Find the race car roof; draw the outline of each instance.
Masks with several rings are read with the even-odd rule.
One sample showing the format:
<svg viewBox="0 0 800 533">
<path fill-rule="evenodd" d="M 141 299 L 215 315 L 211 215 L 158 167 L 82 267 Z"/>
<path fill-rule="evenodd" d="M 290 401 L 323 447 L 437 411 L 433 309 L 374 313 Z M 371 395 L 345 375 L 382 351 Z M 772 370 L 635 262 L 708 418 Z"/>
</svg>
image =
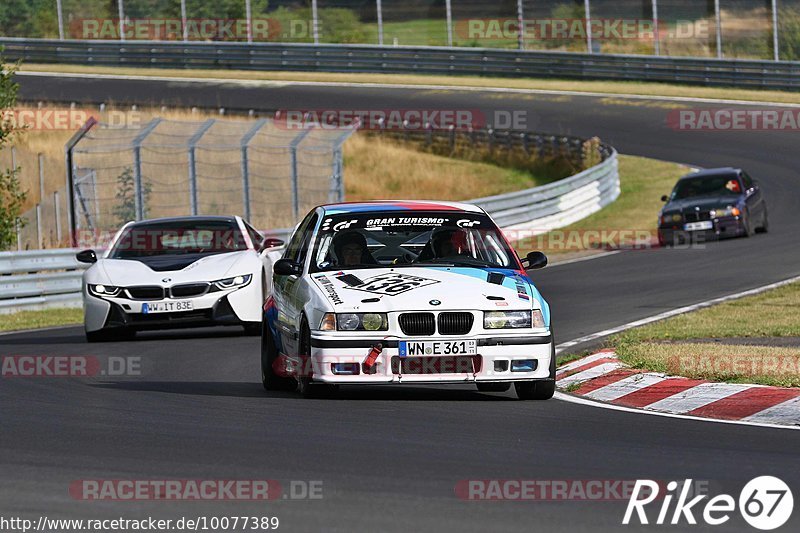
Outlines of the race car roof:
<svg viewBox="0 0 800 533">
<path fill-rule="evenodd" d="M 162 223 L 181 222 L 225 222 L 236 223 L 236 218 L 232 216 L 199 215 L 201 216 L 189 216 L 169 217 L 149 219 L 133 222 L 133 226 L 156 224 Z"/>
<path fill-rule="evenodd" d="M 414 210 L 427 211 L 435 211 L 439 210 L 448 211 L 461 211 L 477 213 L 481 213 L 485 212 L 479 207 L 471 204 L 454 202 L 436 201 L 410 200 L 380 200 L 382 201 L 358 202 L 354 202 L 322 205 L 326 214 L 340 214 L 370 212 Z"/>
<path fill-rule="evenodd" d="M 687 179 L 726 176 L 735 176 L 740 173 L 740 169 L 731 167 L 722 167 L 716 168 L 702 169 L 698 171 L 681 177 L 680 180 Z"/>
</svg>

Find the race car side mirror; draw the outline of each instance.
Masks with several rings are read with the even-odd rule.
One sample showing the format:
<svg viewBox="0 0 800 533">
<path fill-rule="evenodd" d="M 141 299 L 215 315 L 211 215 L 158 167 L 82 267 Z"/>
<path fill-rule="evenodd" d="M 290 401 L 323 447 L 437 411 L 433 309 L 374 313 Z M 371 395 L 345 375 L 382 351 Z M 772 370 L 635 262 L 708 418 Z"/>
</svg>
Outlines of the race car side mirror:
<svg viewBox="0 0 800 533">
<path fill-rule="evenodd" d="M 92 250 L 84 250 L 77 253 L 76 256 L 77 261 L 83 263 L 92 264 L 97 262 L 97 258 L 96 253 Z"/>
<path fill-rule="evenodd" d="M 275 238 L 266 238 L 263 242 L 259 251 L 263 251 L 272 248 L 283 246 L 285 243 L 283 240 Z"/>
<path fill-rule="evenodd" d="M 663 195 L 661 198 L 662 203 L 663 202 L 667 202 L 668 201 L 668 197 L 667 195 Z"/>
<path fill-rule="evenodd" d="M 287 259 L 281 259 L 276 261 L 273 267 L 273 272 L 278 275 L 296 275 L 298 276 L 302 274 L 302 265 L 291 260 Z"/>
<path fill-rule="evenodd" d="M 548 259 L 544 253 L 538 251 L 534 251 L 527 254 L 526 258 L 522 260 L 522 265 L 526 270 L 533 269 L 539 269 L 544 267 L 548 264 Z"/>
</svg>

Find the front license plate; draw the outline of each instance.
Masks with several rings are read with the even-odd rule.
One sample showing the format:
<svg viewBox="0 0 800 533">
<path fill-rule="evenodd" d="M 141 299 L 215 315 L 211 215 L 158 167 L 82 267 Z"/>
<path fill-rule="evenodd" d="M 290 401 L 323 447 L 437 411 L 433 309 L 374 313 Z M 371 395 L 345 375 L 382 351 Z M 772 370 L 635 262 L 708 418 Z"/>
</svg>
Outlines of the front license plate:
<svg viewBox="0 0 800 533">
<path fill-rule="evenodd" d="M 165 301 L 163 302 L 143 303 L 141 312 L 145 314 L 188 311 L 193 310 L 193 301 Z"/>
<path fill-rule="evenodd" d="M 399 353 L 400 357 L 415 356 L 473 355 L 477 355 L 477 345 L 475 340 L 464 340 L 460 341 L 400 341 L 399 346 Z"/>
<path fill-rule="evenodd" d="M 713 224 L 712 221 L 703 221 L 690 223 L 685 224 L 684 228 L 686 231 L 690 231 L 709 230 L 713 228 Z"/>
</svg>

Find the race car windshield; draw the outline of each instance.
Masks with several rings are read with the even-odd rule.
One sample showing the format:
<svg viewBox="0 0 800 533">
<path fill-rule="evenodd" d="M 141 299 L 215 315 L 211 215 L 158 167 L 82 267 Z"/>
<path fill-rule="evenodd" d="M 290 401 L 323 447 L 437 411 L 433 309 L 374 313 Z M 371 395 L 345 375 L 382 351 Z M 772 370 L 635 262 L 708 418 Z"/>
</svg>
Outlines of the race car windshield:
<svg viewBox="0 0 800 533">
<path fill-rule="evenodd" d="M 457 211 L 427 212 L 411 211 L 345 214 L 324 217 L 315 244 L 311 270 L 315 272 L 321 271 L 346 269 L 362 269 L 386 267 L 398 268 L 421 266 L 439 266 L 511 268 L 518 268 L 516 257 L 497 227 L 485 214 Z"/>
<path fill-rule="evenodd" d="M 684 179 L 678 182 L 673 193 L 672 200 L 678 200 L 703 196 L 738 196 L 741 192 L 741 186 L 738 179 L 734 176 L 720 176 L 718 177 L 701 177 Z"/>
<path fill-rule="evenodd" d="M 114 245 L 109 255 L 112 259 L 130 259 L 150 257 L 185 255 L 206 255 L 236 251 L 246 250 L 247 246 L 238 225 L 234 222 L 222 221 L 197 221 L 185 220 L 154 223 L 137 224 L 127 228 Z"/>
</svg>

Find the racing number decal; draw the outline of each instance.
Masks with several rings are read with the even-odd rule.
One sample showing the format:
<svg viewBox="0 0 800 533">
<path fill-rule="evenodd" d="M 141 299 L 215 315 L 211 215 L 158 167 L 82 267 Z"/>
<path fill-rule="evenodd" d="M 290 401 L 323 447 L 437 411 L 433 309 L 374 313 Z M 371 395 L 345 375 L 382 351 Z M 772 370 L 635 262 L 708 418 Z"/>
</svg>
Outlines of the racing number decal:
<svg viewBox="0 0 800 533">
<path fill-rule="evenodd" d="M 345 287 L 346 288 L 372 293 L 386 295 L 390 296 L 400 294 L 421 287 L 438 283 L 439 281 L 420 277 L 397 273 L 388 273 L 366 279 L 362 284 L 353 286 Z"/>
</svg>

